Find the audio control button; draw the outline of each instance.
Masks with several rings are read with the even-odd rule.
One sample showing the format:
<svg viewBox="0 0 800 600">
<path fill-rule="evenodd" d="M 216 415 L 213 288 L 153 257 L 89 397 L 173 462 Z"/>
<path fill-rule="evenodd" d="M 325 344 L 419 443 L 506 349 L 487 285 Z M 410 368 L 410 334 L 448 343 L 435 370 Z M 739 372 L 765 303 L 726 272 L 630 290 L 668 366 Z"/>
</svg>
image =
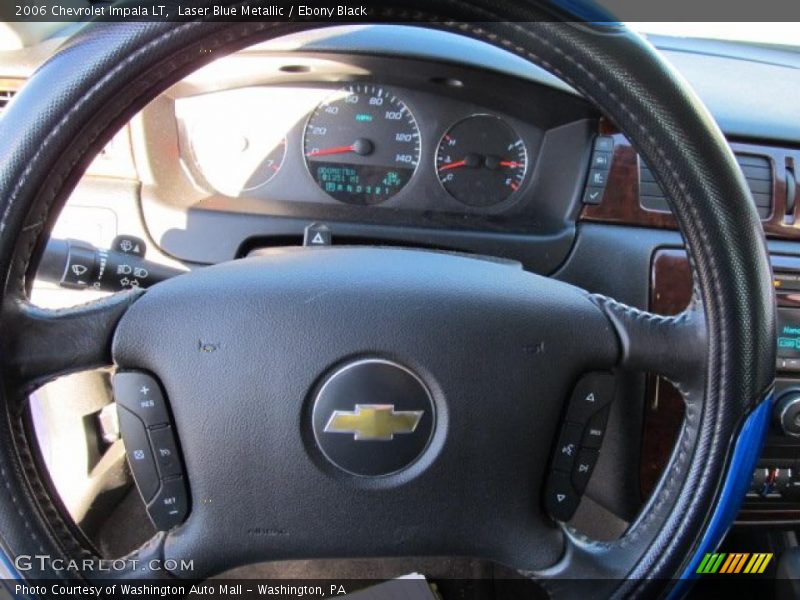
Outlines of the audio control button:
<svg viewBox="0 0 800 600">
<path fill-rule="evenodd" d="M 551 517 L 559 521 L 565 522 L 570 520 L 574 514 L 580 502 L 580 497 L 572 485 L 569 473 L 565 473 L 557 471 L 552 471 L 549 476 L 545 492 L 544 504 L 546 510 Z"/>
<path fill-rule="evenodd" d="M 597 450 L 587 449 L 582 449 L 579 453 L 575 462 L 572 473 L 572 482 L 577 492 L 581 495 L 586 488 L 599 455 Z"/>
<path fill-rule="evenodd" d="M 590 448 L 595 449 L 600 448 L 605 432 L 610 410 L 610 406 L 607 406 L 595 413 L 589 421 L 583 433 L 582 446 L 586 448 Z"/>
<path fill-rule="evenodd" d="M 774 417 L 780 427 L 785 435 L 793 437 L 800 437 L 800 392 L 799 391 L 789 392 L 780 397 L 775 407 Z"/>
<path fill-rule="evenodd" d="M 565 423 L 562 430 L 556 446 L 553 461 L 553 469 L 566 472 L 570 472 L 579 450 L 583 429 L 580 425 L 573 423 Z"/>
<path fill-rule="evenodd" d="M 753 479 L 751 480 L 750 491 L 757 494 L 761 494 L 762 491 L 769 475 L 769 469 L 762 467 L 758 467 L 754 472 Z"/>
<path fill-rule="evenodd" d="M 609 373 L 598 372 L 587 374 L 578 381 L 572 393 L 568 407 L 566 421 L 584 425 L 598 412 L 609 405 L 613 401 L 615 386 L 615 378 Z"/>
</svg>

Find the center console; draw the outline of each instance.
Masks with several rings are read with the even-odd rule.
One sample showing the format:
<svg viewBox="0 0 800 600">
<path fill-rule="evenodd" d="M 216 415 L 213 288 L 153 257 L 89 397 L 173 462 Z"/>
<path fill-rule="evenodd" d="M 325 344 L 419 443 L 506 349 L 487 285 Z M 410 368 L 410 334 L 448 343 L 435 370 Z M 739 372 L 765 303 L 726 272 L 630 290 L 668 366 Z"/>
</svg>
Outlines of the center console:
<svg viewBox="0 0 800 600">
<path fill-rule="evenodd" d="M 741 524 L 800 522 L 800 257 L 772 255 L 771 260 L 778 307 L 778 317 L 775 401 L 772 420 L 761 458 L 756 469 L 742 510 L 737 521 Z M 643 495 L 648 493 L 664 466 L 683 416 L 683 401 L 679 394 L 664 379 L 652 377 L 648 389 L 641 476 Z M 677 314 L 687 306 L 691 296 L 691 274 L 685 252 L 679 249 L 660 249 L 653 256 L 650 287 L 650 309 L 661 314 Z"/>
<path fill-rule="evenodd" d="M 771 428 L 748 492 L 745 507 L 747 520 L 773 522 L 800 521 L 800 258 L 772 255 L 771 260 L 778 307 L 775 403 Z"/>
<path fill-rule="evenodd" d="M 775 405 L 769 433 L 738 523 L 800 524 L 800 257 L 774 253 L 771 258 L 779 313 L 778 318 Z M 632 226 L 655 230 L 677 230 L 677 224 L 663 191 L 650 170 L 627 139 L 609 122 L 601 121 L 600 133 L 611 138 L 605 142 L 610 148 L 611 161 L 603 175 L 604 183 L 597 195 L 585 195 L 580 221 Z M 800 148 L 731 140 L 730 145 L 744 176 L 765 234 L 771 240 L 800 241 Z M 665 378 L 649 375 L 647 381 L 639 478 L 641 499 L 648 497 L 666 467 L 684 418 L 684 403 L 681 395 Z M 684 249 L 663 247 L 653 252 L 651 263 L 649 309 L 658 314 L 675 315 L 687 308 L 692 296 L 692 276 Z"/>
</svg>

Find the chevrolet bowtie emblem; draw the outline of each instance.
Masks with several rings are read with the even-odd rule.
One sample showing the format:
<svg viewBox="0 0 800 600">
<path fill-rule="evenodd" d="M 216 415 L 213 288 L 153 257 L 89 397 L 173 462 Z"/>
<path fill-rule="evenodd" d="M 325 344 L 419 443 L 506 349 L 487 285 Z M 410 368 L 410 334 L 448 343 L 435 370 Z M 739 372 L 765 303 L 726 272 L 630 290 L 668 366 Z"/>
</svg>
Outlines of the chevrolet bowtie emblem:
<svg viewBox="0 0 800 600">
<path fill-rule="evenodd" d="M 356 404 L 354 411 L 346 411 L 334 410 L 324 429 L 324 432 L 354 434 L 355 441 L 391 441 L 395 434 L 409 434 L 414 432 L 423 415 L 424 411 L 395 411 L 394 405 Z"/>
</svg>

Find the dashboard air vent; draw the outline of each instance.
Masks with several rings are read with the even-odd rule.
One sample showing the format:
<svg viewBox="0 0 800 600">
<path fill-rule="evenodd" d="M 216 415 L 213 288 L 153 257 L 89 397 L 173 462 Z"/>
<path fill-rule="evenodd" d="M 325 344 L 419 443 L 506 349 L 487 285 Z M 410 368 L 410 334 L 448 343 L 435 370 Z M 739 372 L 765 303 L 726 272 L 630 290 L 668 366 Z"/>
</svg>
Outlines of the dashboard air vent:
<svg viewBox="0 0 800 600">
<path fill-rule="evenodd" d="M 772 210 L 772 168 L 769 160 L 763 156 L 744 154 L 737 154 L 736 159 L 745 176 L 759 215 L 763 219 L 769 218 Z M 665 196 L 647 165 L 640 161 L 640 203 L 643 208 L 656 211 L 670 212 Z"/>
<path fill-rule="evenodd" d="M 0 88 L 0 113 L 1 115 L 5 107 L 10 101 L 12 97 L 16 94 L 16 90 L 8 89 L 4 89 Z"/>
</svg>

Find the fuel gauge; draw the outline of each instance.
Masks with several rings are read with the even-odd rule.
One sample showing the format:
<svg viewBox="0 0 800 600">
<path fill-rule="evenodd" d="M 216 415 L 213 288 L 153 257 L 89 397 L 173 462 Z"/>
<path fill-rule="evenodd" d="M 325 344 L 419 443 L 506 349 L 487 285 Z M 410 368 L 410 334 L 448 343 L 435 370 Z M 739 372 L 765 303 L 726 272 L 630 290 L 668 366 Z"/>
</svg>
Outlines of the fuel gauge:
<svg viewBox="0 0 800 600">
<path fill-rule="evenodd" d="M 435 154 L 438 177 L 445 190 L 462 203 L 476 207 L 487 207 L 500 203 L 517 191 L 524 179 L 527 167 L 527 151 L 523 141 L 510 126 L 501 119 L 490 115 L 474 115 L 457 122 L 444 135 Z"/>
</svg>

